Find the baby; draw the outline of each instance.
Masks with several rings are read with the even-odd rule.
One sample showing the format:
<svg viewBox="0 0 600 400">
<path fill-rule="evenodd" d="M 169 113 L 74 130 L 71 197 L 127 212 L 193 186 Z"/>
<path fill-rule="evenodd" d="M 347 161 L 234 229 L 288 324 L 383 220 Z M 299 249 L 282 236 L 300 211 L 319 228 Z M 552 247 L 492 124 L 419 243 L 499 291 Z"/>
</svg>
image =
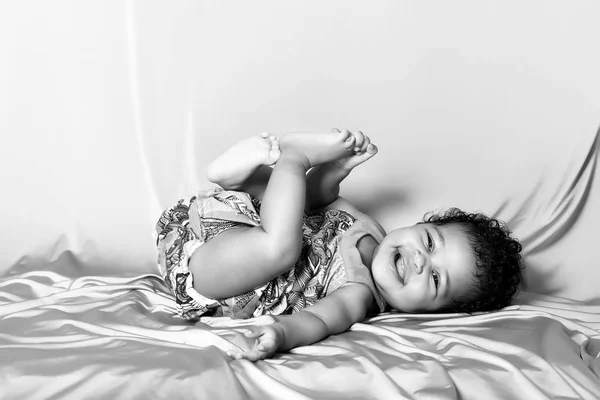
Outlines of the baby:
<svg viewBox="0 0 600 400">
<path fill-rule="evenodd" d="M 246 139 L 225 152 L 208 167 L 207 178 L 221 187 L 201 192 L 187 201 L 182 200 L 163 213 L 157 225 L 160 270 L 185 319 L 196 320 L 202 316 L 228 316 L 234 318 L 248 318 L 269 315 L 271 323 L 254 327 L 248 336 L 256 340 L 252 349 L 233 356 L 256 361 L 296 347 L 310 344 L 346 330 L 353 324 L 390 307 L 401 312 L 472 312 L 496 310 L 510 304 L 521 280 L 520 246 L 503 224 L 482 214 L 470 214 L 454 208 L 437 215 L 426 215 L 423 222 L 386 233 L 379 224 L 339 196 L 339 185 L 354 168 L 376 155 L 379 149 L 362 132 L 334 131 L 317 134 L 291 133 L 278 138 L 265 133 Z"/>
</svg>

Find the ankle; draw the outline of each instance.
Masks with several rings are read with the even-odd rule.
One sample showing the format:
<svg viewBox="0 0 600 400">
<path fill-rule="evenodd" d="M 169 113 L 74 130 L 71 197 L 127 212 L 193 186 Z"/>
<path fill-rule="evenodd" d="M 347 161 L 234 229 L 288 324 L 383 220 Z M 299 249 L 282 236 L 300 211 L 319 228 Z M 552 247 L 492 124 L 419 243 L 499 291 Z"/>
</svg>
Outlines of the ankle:
<svg viewBox="0 0 600 400">
<path fill-rule="evenodd" d="M 312 166 L 307 156 L 299 149 L 294 146 L 281 145 L 281 155 L 277 163 L 278 164 L 297 164 L 301 166 L 307 172 Z"/>
</svg>

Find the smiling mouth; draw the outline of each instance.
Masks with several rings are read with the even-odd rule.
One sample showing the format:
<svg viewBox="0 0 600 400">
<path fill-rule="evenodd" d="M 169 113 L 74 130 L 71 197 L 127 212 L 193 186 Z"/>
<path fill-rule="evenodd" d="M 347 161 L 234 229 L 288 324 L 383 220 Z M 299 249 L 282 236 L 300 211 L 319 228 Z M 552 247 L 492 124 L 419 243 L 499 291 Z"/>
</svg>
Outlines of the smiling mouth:
<svg viewBox="0 0 600 400">
<path fill-rule="evenodd" d="M 399 251 L 398 252 L 394 258 L 394 262 L 398 276 L 398 277 L 400 281 L 404 286 L 405 282 L 404 283 L 405 264 L 404 259 Z"/>
</svg>

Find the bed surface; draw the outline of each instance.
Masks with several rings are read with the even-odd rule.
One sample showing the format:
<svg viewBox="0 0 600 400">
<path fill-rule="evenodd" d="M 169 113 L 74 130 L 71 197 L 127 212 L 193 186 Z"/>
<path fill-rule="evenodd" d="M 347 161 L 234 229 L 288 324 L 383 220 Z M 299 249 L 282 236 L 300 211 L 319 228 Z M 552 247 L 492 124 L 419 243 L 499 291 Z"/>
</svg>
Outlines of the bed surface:
<svg viewBox="0 0 600 400">
<path fill-rule="evenodd" d="M 350 331 L 262 362 L 233 361 L 224 353 L 230 349 L 249 346 L 243 334 L 247 321 L 224 318 L 206 318 L 195 324 L 174 317 L 175 303 L 158 276 L 149 274 L 132 277 L 70 276 L 48 270 L 14 274 L 0 281 L 0 319 L 2 326 L 0 338 L 0 387 L 2 399 L 142 399 L 191 398 L 230 399 L 496 399 L 597 399 L 600 392 L 600 306 L 581 305 L 576 302 L 534 295 L 521 299 L 526 305 L 512 306 L 500 312 L 475 316 L 383 314 L 353 326 Z"/>
</svg>

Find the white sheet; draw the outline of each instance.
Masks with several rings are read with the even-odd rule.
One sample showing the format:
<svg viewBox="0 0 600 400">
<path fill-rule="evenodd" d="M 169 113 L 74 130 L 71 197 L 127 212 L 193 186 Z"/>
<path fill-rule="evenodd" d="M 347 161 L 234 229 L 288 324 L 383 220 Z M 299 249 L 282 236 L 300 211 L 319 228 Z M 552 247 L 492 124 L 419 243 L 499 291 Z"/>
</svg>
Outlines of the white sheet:
<svg viewBox="0 0 600 400">
<path fill-rule="evenodd" d="M 597 399 L 600 392 L 600 307 L 531 294 L 522 300 L 530 305 L 514 306 L 497 313 L 473 316 L 384 314 L 353 326 L 348 332 L 331 337 L 317 344 L 298 348 L 269 360 L 253 363 L 243 360 L 232 361 L 225 353 L 233 348 L 243 348 L 249 345 L 243 335 L 244 327 L 252 321 L 209 317 L 194 325 L 173 317 L 175 302 L 157 275 L 144 275 L 128 278 L 89 276 L 70 278 L 58 272 L 69 266 L 68 258 L 49 266 L 52 271 L 35 271 L 11 276 L 0 281 L 0 399 L 163 399 L 167 398 L 254 399 L 459 399 Z"/>
<path fill-rule="evenodd" d="M 237 140 L 262 131 L 327 130 L 334 126 L 365 131 L 380 146 L 380 154 L 345 181 L 342 194 L 389 229 L 414 223 L 428 210 L 455 206 L 487 212 L 509 221 L 517 236 L 527 242 L 528 271 L 527 290 L 589 301 L 597 298 L 600 272 L 595 246 L 595 222 L 600 220 L 595 157 L 579 175 L 600 123 L 600 53 L 596 51 L 600 28 L 594 17 L 600 13 L 598 2 L 583 1 L 568 5 L 559 1 L 507 3 L 499 1 L 419 2 L 373 1 L 291 2 L 262 1 L 251 5 L 245 2 L 180 1 L 173 5 L 155 1 L 37 1 L 0 3 L 0 135 L 1 219 L 8 228 L 1 231 L 0 271 L 5 272 L 15 265 L 55 260 L 64 250 L 77 254 L 81 268 L 150 272 L 154 263 L 152 229 L 161 209 L 207 185 L 203 170 L 216 155 Z"/>
</svg>

